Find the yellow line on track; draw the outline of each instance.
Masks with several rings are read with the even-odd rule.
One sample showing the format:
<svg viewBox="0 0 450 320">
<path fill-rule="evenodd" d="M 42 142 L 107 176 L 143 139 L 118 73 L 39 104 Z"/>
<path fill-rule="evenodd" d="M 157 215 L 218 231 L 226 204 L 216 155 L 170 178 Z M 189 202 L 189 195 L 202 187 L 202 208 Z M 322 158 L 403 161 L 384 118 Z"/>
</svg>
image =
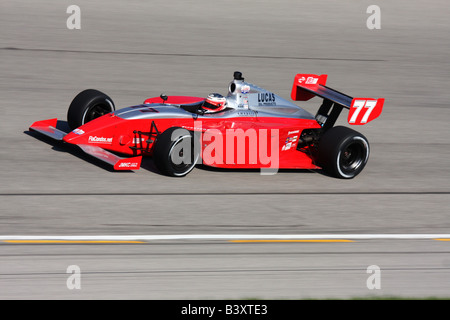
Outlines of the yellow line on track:
<svg viewBox="0 0 450 320">
<path fill-rule="evenodd" d="M 102 241 L 88 240 L 35 240 L 4 240 L 3 242 L 9 243 L 30 244 L 136 244 L 145 243 L 147 242 L 135 241 L 106 241 L 100 240 Z"/>
<path fill-rule="evenodd" d="M 289 240 L 287 239 L 283 240 L 279 240 L 273 239 L 275 240 L 266 239 L 268 240 L 229 240 L 230 242 L 241 243 L 275 243 L 284 242 L 282 243 L 291 242 L 354 242 L 353 240 L 341 239 L 313 239 L 293 240 Z"/>
<path fill-rule="evenodd" d="M 441 238 L 437 238 L 432 240 L 441 241 L 450 241 L 450 239 Z"/>
</svg>

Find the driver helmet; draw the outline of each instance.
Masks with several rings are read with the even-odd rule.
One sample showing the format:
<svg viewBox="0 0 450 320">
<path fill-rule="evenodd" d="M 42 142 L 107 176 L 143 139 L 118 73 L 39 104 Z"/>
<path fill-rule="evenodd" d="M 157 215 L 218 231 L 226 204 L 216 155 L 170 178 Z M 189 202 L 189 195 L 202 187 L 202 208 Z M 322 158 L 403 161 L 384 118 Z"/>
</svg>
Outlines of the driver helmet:
<svg viewBox="0 0 450 320">
<path fill-rule="evenodd" d="M 202 108 L 207 112 L 218 112 L 224 110 L 226 107 L 226 98 L 220 94 L 218 93 L 210 93 L 204 102 Z"/>
</svg>

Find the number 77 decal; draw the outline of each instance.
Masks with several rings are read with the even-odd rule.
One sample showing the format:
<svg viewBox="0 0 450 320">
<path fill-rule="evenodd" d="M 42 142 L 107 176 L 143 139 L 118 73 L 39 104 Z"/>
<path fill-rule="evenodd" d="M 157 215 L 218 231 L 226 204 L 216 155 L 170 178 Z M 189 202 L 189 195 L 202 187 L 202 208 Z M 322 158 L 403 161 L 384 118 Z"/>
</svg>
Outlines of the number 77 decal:
<svg viewBox="0 0 450 320">
<path fill-rule="evenodd" d="M 373 120 L 378 117 L 381 113 L 385 99 L 383 98 L 378 99 L 364 98 L 354 98 L 351 103 L 350 110 L 348 116 L 348 123 L 352 125 L 363 125 Z"/>
</svg>

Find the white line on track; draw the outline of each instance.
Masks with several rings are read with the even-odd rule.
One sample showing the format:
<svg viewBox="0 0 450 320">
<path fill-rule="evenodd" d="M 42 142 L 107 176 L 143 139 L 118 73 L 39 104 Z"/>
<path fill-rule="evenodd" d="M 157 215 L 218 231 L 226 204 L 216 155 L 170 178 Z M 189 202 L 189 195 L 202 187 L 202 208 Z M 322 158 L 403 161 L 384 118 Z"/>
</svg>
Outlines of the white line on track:
<svg viewBox="0 0 450 320">
<path fill-rule="evenodd" d="M 281 239 L 286 240 L 303 240 L 326 239 L 372 240 L 377 239 L 417 240 L 424 239 L 450 239 L 450 234 L 186 234 L 175 234 L 171 235 L 77 235 L 68 236 L 46 235 L 0 235 L 0 241 L 17 240 L 57 240 L 80 241 L 146 241 L 169 240 L 265 240 L 277 240 Z"/>
</svg>

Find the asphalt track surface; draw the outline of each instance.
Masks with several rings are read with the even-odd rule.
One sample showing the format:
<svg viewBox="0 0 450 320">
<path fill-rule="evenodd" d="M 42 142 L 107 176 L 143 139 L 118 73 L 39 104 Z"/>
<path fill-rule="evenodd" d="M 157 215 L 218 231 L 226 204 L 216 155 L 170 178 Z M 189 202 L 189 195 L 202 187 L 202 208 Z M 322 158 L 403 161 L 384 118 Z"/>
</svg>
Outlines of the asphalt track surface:
<svg viewBox="0 0 450 320">
<path fill-rule="evenodd" d="M 334 235 L 348 241 L 349 234 L 372 235 L 401 234 L 450 234 L 449 89 L 450 9 L 446 1 L 419 4 L 408 1 L 191 1 L 75 1 L 81 9 L 81 30 L 69 30 L 66 26 L 68 1 L 3 1 L 0 5 L 0 94 L 0 237 L 29 236 L 218 235 Z M 356 239 L 346 242 L 232 242 L 226 239 L 174 239 L 146 241 L 142 243 L 50 242 L 0 242 L 0 299 L 251 299 L 343 298 L 396 295 L 406 297 L 450 297 L 450 241 L 427 239 Z M 359 129 L 371 142 L 371 159 L 361 175 L 350 181 L 337 180 L 315 171 L 287 170 L 265 177 L 256 170 L 218 170 L 199 167 L 183 179 L 174 179 L 160 175 L 149 158 L 138 172 L 116 172 L 79 151 L 30 133 L 27 128 L 35 121 L 57 117 L 63 127 L 69 103 L 79 91 L 92 87 L 108 93 L 119 107 L 140 103 L 146 98 L 166 94 L 204 96 L 211 92 L 225 92 L 234 71 L 239 69 L 247 80 L 288 98 L 295 73 L 328 74 L 328 85 L 353 96 L 383 97 L 387 100 L 381 117 Z M 381 7 L 381 30 L 371 30 L 366 27 L 368 5 L 377 4 Z M 69 290 L 66 285 L 71 264 L 81 268 L 81 289 Z M 373 264 L 381 269 L 381 288 L 369 290 L 367 268 Z M 304 108 L 315 114 L 320 100 L 303 103 Z M 338 124 L 346 124 L 344 115 Z"/>
</svg>

